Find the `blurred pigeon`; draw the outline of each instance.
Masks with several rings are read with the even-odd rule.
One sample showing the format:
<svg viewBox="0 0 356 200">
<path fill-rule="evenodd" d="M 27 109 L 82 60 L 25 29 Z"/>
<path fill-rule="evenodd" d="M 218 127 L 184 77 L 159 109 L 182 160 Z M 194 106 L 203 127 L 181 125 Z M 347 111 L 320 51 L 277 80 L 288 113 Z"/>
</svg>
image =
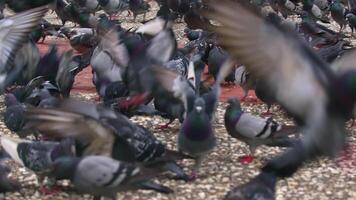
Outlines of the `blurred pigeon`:
<svg viewBox="0 0 356 200">
<path fill-rule="evenodd" d="M 0 92 L 2 91 L 17 78 L 17 75 L 21 72 L 22 68 L 14 68 L 15 56 L 17 51 L 21 46 L 24 42 L 28 40 L 28 35 L 39 22 L 47 11 L 47 7 L 39 7 L 15 15 L 1 20 L 0 23 L 0 34 L 2 39 L 1 43 L 3 47 L 1 49 L 1 53 L 2 57 L 0 61 Z"/>
<path fill-rule="evenodd" d="M 160 174 L 163 170 L 158 166 L 149 168 L 127 163 L 103 156 L 87 156 L 80 158 L 75 158 L 67 157 L 56 160 L 52 168 L 51 174 L 58 179 L 69 179 L 74 185 L 77 190 L 82 193 L 86 193 L 94 195 L 95 197 L 104 196 L 116 199 L 116 193 L 122 191 L 141 189 L 149 189 L 164 193 L 169 193 L 173 192 L 170 188 L 157 184 L 149 180 Z"/>
<path fill-rule="evenodd" d="M 242 185 L 232 189 L 232 190 L 227 193 L 223 200 L 275 200 L 275 185 L 277 181 L 275 177 L 273 175 L 267 174 L 262 174 L 260 175 L 259 175 L 253 179 L 247 184 Z"/>
<path fill-rule="evenodd" d="M 55 160 L 63 156 L 69 156 L 73 155 L 72 149 L 71 147 L 72 143 L 68 141 L 64 140 L 62 143 L 58 142 L 46 141 L 33 141 L 3 136 L 1 138 L 1 144 L 4 149 L 10 156 L 13 159 L 18 163 L 23 166 L 39 175 L 47 175 L 46 173 L 50 170 L 51 166 Z"/>
<path fill-rule="evenodd" d="M 133 19 L 135 22 L 137 15 L 142 14 L 143 14 L 143 21 L 147 20 L 146 19 L 146 13 L 149 11 L 150 7 L 150 6 L 146 1 L 142 0 L 129 0 L 129 9 L 133 14 Z"/>
<path fill-rule="evenodd" d="M 0 155 L 0 193 L 14 192 L 20 189 L 20 184 L 16 181 L 8 177 L 10 172 L 11 171 L 9 167 L 5 165 L 4 160 L 5 158 L 3 150 L 1 150 Z"/>
<path fill-rule="evenodd" d="M 6 3 L 9 8 L 15 12 L 21 12 L 32 9 L 37 7 L 44 6 L 53 2 L 55 1 L 53 0 L 5 0 Z"/>
<path fill-rule="evenodd" d="M 39 62 L 36 70 L 35 77 L 41 76 L 52 83 L 55 83 L 56 76 L 58 71 L 60 61 L 60 57 L 58 55 L 58 49 L 56 45 L 50 45 L 50 46 L 47 53 L 41 58 Z"/>
<path fill-rule="evenodd" d="M 320 155 L 334 156 L 343 148 L 345 140 L 345 121 L 351 116 L 355 98 L 352 81 L 355 80 L 355 70 L 350 68 L 340 75 L 335 75 L 327 64 L 322 61 L 318 56 L 293 33 L 273 24 L 267 22 L 253 11 L 242 4 L 229 1 L 223 1 L 218 4 L 210 2 L 212 10 L 204 14 L 218 21 L 223 26 L 213 29 L 219 33 L 220 43 L 224 48 L 249 69 L 257 78 L 262 77 L 266 80 L 267 85 L 276 92 L 276 99 L 296 120 L 303 130 L 305 137 L 296 145 L 279 156 L 267 162 L 260 175 L 271 174 L 273 178 L 290 176 L 307 160 L 315 159 Z M 354 53 L 352 57 L 345 57 L 341 60 L 349 61 L 349 66 L 354 66 Z M 254 181 L 248 183 L 246 187 L 255 185 Z M 309 86 L 300 90 L 300 84 Z"/>
<path fill-rule="evenodd" d="M 169 150 L 146 129 L 133 123 L 127 117 L 115 112 L 109 108 L 98 105 L 81 102 L 67 100 L 62 102 L 57 109 L 33 109 L 26 111 L 26 116 L 30 121 L 28 127 L 38 130 L 42 133 L 51 137 L 74 137 L 78 141 L 77 146 L 77 151 L 79 155 L 101 155 L 113 157 L 114 159 L 133 162 L 133 161 L 146 162 L 160 160 L 165 160 L 169 161 L 167 168 L 179 176 L 184 177 L 184 173 L 174 161 L 180 159 L 188 158 L 186 156 L 174 151 Z"/>
<path fill-rule="evenodd" d="M 266 80 L 265 80 L 261 78 L 256 80 L 255 91 L 256 97 L 266 104 L 267 104 L 267 111 L 261 113 L 262 116 L 268 116 L 272 114 L 270 110 L 273 104 L 277 103 L 276 98 L 276 92 L 272 89 L 270 87 L 267 83 L 266 85 Z"/>
<path fill-rule="evenodd" d="M 351 34 L 354 38 L 355 37 L 354 35 L 354 31 L 356 27 L 356 15 L 352 13 L 347 13 L 346 15 L 346 19 L 348 23 L 351 30 Z"/>
<path fill-rule="evenodd" d="M 71 29 L 67 27 L 62 27 L 59 31 L 59 36 L 64 35 L 69 41 L 72 48 L 80 52 L 85 52 L 89 49 L 91 49 L 97 46 L 97 39 L 94 33 L 93 29 L 87 28 L 75 28 Z"/>
<path fill-rule="evenodd" d="M 16 84 L 21 85 L 27 85 L 32 79 L 36 77 L 36 71 L 41 58 L 41 56 L 38 48 L 34 42 L 32 41 L 28 41 L 27 43 L 23 44 L 23 46 L 17 52 L 14 62 L 15 68 L 22 69 L 20 73 L 15 81 Z"/>
<path fill-rule="evenodd" d="M 87 11 L 91 13 L 95 13 L 99 8 L 99 4 L 98 0 L 75 0 L 76 4 L 77 2 L 79 6 Z"/>
<path fill-rule="evenodd" d="M 228 56 L 227 52 L 222 49 L 221 47 L 214 45 L 209 52 L 208 59 L 208 70 L 209 74 L 213 75 L 214 79 L 216 80 L 217 77 L 221 66 L 227 60 Z M 227 77 L 225 79 L 226 82 L 230 82 L 230 83 L 235 81 L 234 71 L 231 71 Z"/>
<path fill-rule="evenodd" d="M 40 190 L 43 194 L 50 193 L 55 190 L 55 188 L 49 189 L 42 184 L 45 177 L 50 175 L 51 169 L 54 161 L 64 156 L 72 156 L 75 154 L 72 150 L 73 143 L 69 140 L 64 140 L 61 142 L 53 142 L 33 141 L 2 136 L 0 140 L 3 148 L 10 156 L 15 161 L 22 166 L 27 168 L 34 172 L 38 175 L 39 182 L 41 186 Z"/>
<path fill-rule="evenodd" d="M 346 12 L 344 5 L 339 1 L 341 0 L 333 0 L 331 4 L 330 9 L 331 17 L 338 23 L 340 27 L 339 32 L 341 32 L 344 27 L 347 23 L 345 16 L 345 12 Z"/>
<path fill-rule="evenodd" d="M 23 103 L 19 102 L 15 95 L 11 93 L 7 93 L 5 97 L 5 101 L 6 109 L 4 115 L 4 122 L 7 128 L 12 131 L 17 133 L 20 137 L 26 137 L 29 133 L 29 131 L 23 129 L 27 121 L 24 116 L 24 112 L 27 108 L 28 106 Z"/>
<path fill-rule="evenodd" d="M 123 81 L 123 77 L 126 66 L 127 67 L 129 60 L 129 56 L 128 51 L 124 43 L 120 43 L 118 34 L 114 29 L 105 35 L 101 40 L 99 44 L 95 49 L 92 55 L 90 63 L 92 67 L 94 76 L 93 81 L 99 94 L 102 98 L 105 94 L 106 88 L 112 83 L 120 81 Z M 118 57 L 119 63 L 116 63 L 114 59 L 114 55 Z"/>
<path fill-rule="evenodd" d="M 244 93 L 244 95 L 241 99 L 242 102 L 248 100 L 247 98 L 249 90 L 255 89 L 256 87 L 256 81 L 246 69 L 247 68 L 243 65 L 240 66 L 235 69 L 235 84 L 239 85 L 243 89 Z"/>
<path fill-rule="evenodd" d="M 100 6 L 110 17 L 110 19 L 111 19 L 113 15 L 119 14 L 121 12 L 129 9 L 129 0 L 98 0 L 98 2 Z"/>
<path fill-rule="evenodd" d="M 193 156 L 196 160 L 192 172 L 192 177 L 193 179 L 197 177 L 197 171 L 199 168 L 203 159 L 216 145 L 216 140 L 212 126 L 212 121 L 217 104 L 219 93 L 220 95 L 220 86 L 221 80 L 223 80 L 231 68 L 232 63 L 229 59 L 221 68 L 216 82 L 212 88 L 212 90 L 207 93 L 200 95 L 199 91 L 195 91 L 193 87 L 189 86 L 193 84 L 187 79 L 176 73 L 170 70 L 159 67 L 151 68 L 154 72 L 154 76 L 158 81 L 167 91 L 171 91 L 174 96 L 182 101 L 185 109 L 184 118 L 178 138 L 178 150 Z"/>
<path fill-rule="evenodd" d="M 40 42 L 43 43 L 47 36 L 57 36 L 57 31 L 62 27 L 61 25 L 53 24 L 44 19 L 43 18 L 40 22 L 40 23 L 31 33 L 31 39 L 36 43 Z M 38 40 L 42 39 L 41 40 L 41 41 Z"/>
</svg>

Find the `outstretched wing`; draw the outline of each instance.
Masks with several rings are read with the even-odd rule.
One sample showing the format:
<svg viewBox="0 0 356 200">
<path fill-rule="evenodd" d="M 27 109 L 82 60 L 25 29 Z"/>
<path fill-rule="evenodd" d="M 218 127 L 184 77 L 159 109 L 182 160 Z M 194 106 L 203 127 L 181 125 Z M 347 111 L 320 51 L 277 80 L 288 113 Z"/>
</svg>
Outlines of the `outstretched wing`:
<svg viewBox="0 0 356 200">
<path fill-rule="evenodd" d="M 34 108 L 26 111 L 25 114 L 29 121 L 26 126 L 39 131 L 43 134 L 47 135 L 51 137 L 73 137 L 77 139 L 83 146 L 87 146 L 84 152 L 85 155 L 105 155 L 110 156 L 112 152 L 112 147 L 114 140 L 114 135 L 111 129 L 108 128 L 98 121 L 93 118 L 87 116 L 72 112 L 58 109 L 52 109 Z"/>
<path fill-rule="evenodd" d="M 295 34 L 284 31 L 276 25 L 269 24 L 255 12 L 240 3 L 234 2 L 227 0 L 223 0 L 218 3 L 210 2 L 211 10 L 203 14 L 214 20 L 218 21 L 222 25 L 214 27 L 214 31 L 218 33 L 221 45 L 235 58 L 241 63 L 245 65 L 249 71 L 258 77 L 267 80 L 267 82 L 276 92 L 276 99 L 291 112 L 300 116 L 305 116 L 310 110 L 310 103 L 312 99 L 323 104 L 326 99 L 325 87 L 327 87 L 329 79 L 332 73 L 329 73 L 328 66 L 324 63 L 303 43 L 298 38 Z"/>
</svg>

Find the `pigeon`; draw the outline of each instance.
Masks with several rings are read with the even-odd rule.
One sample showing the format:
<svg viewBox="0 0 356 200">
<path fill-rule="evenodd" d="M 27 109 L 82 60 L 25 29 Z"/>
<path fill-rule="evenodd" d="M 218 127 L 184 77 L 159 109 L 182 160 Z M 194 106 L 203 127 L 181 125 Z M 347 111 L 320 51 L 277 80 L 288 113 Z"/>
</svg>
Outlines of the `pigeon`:
<svg viewBox="0 0 356 200">
<path fill-rule="evenodd" d="M 181 130 L 178 136 L 178 147 L 179 151 L 186 152 L 190 155 L 196 157 L 195 164 L 193 168 L 192 174 L 192 178 L 197 178 L 197 171 L 199 168 L 203 159 L 209 151 L 210 152 L 216 145 L 216 138 L 210 123 L 211 122 L 206 112 L 206 105 L 205 100 L 199 97 L 194 101 L 193 110 L 188 112 L 182 124 Z"/>
<path fill-rule="evenodd" d="M 57 187 L 47 188 L 43 183 L 45 176 L 51 177 L 50 176 L 51 169 L 54 161 L 64 156 L 74 156 L 73 148 L 73 144 L 72 140 L 64 140 L 60 142 L 44 141 L 33 141 L 2 136 L 0 139 L 1 144 L 3 148 L 10 156 L 14 160 L 19 164 L 24 167 L 34 172 L 37 176 L 41 185 L 40 190 L 43 195 L 56 192 Z"/>
<path fill-rule="evenodd" d="M 330 10 L 331 16 L 339 25 L 340 27 L 339 32 L 341 32 L 344 27 L 347 23 L 345 16 L 345 12 L 346 12 L 344 5 L 339 1 L 341 0 L 333 0 L 330 6 Z"/>
<path fill-rule="evenodd" d="M 171 91 L 175 97 L 181 100 L 184 106 L 185 111 L 183 116 L 184 117 L 178 137 L 178 150 L 195 158 L 195 163 L 192 171 L 191 178 L 195 180 L 199 168 L 204 158 L 216 145 L 216 139 L 212 125 L 213 117 L 217 104 L 218 98 L 220 91 L 220 86 L 221 80 L 223 80 L 230 70 L 232 65 L 232 61 L 228 60 L 221 68 L 216 83 L 213 85 L 212 90 L 207 93 L 200 95 L 199 91 L 195 91 L 193 87 L 190 86 L 192 83 L 177 73 L 161 67 L 154 67 L 150 68 L 154 71 L 154 76 L 158 81 L 167 91 Z"/>
<path fill-rule="evenodd" d="M 189 41 L 191 41 L 199 39 L 202 33 L 202 31 L 198 30 L 194 30 L 187 28 L 185 28 L 184 31 L 185 36 L 187 37 Z"/>
<path fill-rule="evenodd" d="M 354 31 L 356 27 L 356 15 L 352 13 L 347 13 L 346 15 L 346 19 L 348 23 L 351 30 L 351 34 L 354 38 Z"/>
<path fill-rule="evenodd" d="M 81 7 L 72 2 L 68 2 L 65 0 L 56 0 L 56 4 L 54 9 L 57 15 L 60 19 L 62 22 L 62 26 L 63 24 L 64 26 L 67 21 L 71 21 L 80 25 L 80 27 L 85 28 L 94 28 L 97 21 L 96 17 L 92 15 L 85 9 L 79 8 Z"/>
<path fill-rule="evenodd" d="M 272 106 L 272 104 L 276 104 L 277 103 L 276 99 L 275 95 L 276 97 L 275 91 L 270 88 L 268 84 L 266 84 L 266 80 L 260 78 L 256 80 L 255 91 L 256 97 L 266 104 L 267 104 L 267 111 L 261 113 L 262 116 L 268 116 L 272 114 L 270 110 Z"/>
<path fill-rule="evenodd" d="M 242 185 L 232 189 L 226 195 L 223 199 L 224 200 L 261 200 L 259 199 L 268 200 L 275 200 L 275 185 L 277 180 L 276 179 L 273 175 L 267 174 L 262 174 L 256 177 L 247 184 Z"/>
<path fill-rule="evenodd" d="M 319 56 L 325 61 L 329 63 L 331 63 L 341 55 L 346 52 L 351 50 L 350 48 L 350 44 L 348 44 L 348 42 L 344 40 L 340 40 L 334 44 L 316 50 L 317 55 Z"/>
<path fill-rule="evenodd" d="M 17 52 L 14 62 L 14 67 L 18 69 L 22 69 L 22 70 L 18 75 L 15 81 L 15 84 L 22 85 L 27 85 L 32 79 L 36 77 L 36 71 L 41 58 L 41 56 L 38 48 L 34 42 L 32 41 L 27 41 Z"/>
<path fill-rule="evenodd" d="M 6 4 L 9 8 L 15 12 L 21 12 L 25 11 L 38 7 L 44 6 L 53 2 L 55 1 L 53 0 L 5 0 Z"/>
<path fill-rule="evenodd" d="M 173 191 L 169 188 L 153 182 L 149 181 L 164 171 L 160 166 L 160 164 L 151 164 L 151 167 L 140 166 L 116 160 L 105 156 L 92 155 L 80 158 L 66 157 L 58 159 L 54 162 L 51 173 L 56 179 L 69 179 L 80 193 L 85 193 L 93 195 L 96 197 L 102 196 L 116 199 L 116 193 L 122 191 L 141 189 L 149 189 L 164 193 L 172 193 Z"/>
<path fill-rule="evenodd" d="M 34 104 L 30 105 L 31 101 L 30 99 L 33 92 L 45 81 L 40 76 L 30 81 L 28 85 L 14 89 L 5 95 L 5 103 L 6 109 L 3 115 L 4 117 L 4 122 L 8 129 L 14 132 L 22 138 L 28 136 L 26 135 L 32 134 L 31 130 L 27 130 L 25 127 L 27 121 L 24 116 L 24 111 L 31 106 L 35 106 Z"/>
<path fill-rule="evenodd" d="M 175 119 L 177 119 L 181 122 L 183 122 L 185 110 L 184 106 L 181 100 L 177 98 L 169 92 L 163 92 L 155 97 L 153 101 L 155 107 L 158 111 L 162 113 L 161 116 L 162 117 L 170 120 L 165 124 L 158 127 L 161 129 L 168 128 L 170 124 L 174 122 Z M 173 71 L 177 73 L 181 76 L 190 81 L 192 88 L 197 89 L 200 80 L 200 76 L 202 72 L 197 72 L 198 65 L 203 65 L 203 69 L 205 67 L 204 63 L 203 63 L 193 56 L 190 60 L 184 55 L 179 54 L 174 57 L 175 58 L 162 66 Z"/>
<path fill-rule="evenodd" d="M 233 3 L 229 1 L 222 1 L 218 4 L 211 2 L 209 3 L 211 10 L 203 14 L 219 22 L 221 26 L 213 29 L 218 33 L 220 39 L 219 44 L 249 69 L 249 71 L 259 77 L 263 77 L 270 88 L 276 92 L 276 99 L 296 121 L 298 126 L 302 128 L 305 136 L 301 141 L 280 155 L 268 161 L 261 171 L 260 175 L 272 174 L 269 179 L 282 178 L 291 176 L 301 167 L 304 162 L 315 159 L 322 155 L 329 156 L 335 156 L 345 145 L 345 122 L 351 114 L 356 97 L 351 83 L 355 76 L 354 70 L 349 69 L 338 75 L 332 72 L 330 66 L 324 62 L 302 41 L 292 32 L 286 30 L 274 24 L 267 22 L 254 11 L 241 3 Z M 342 58 L 349 66 L 353 66 L 354 59 L 352 56 Z M 252 180 L 245 187 L 256 185 Z M 309 86 L 300 90 L 300 84 Z M 259 189 L 263 190 L 266 186 L 260 185 Z"/>
<path fill-rule="evenodd" d="M 225 127 L 229 135 L 237 139 L 242 141 L 248 145 L 250 150 L 251 154 L 240 158 L 240 162 L 244 163 L 248 163 L 252 161 L 254 152 L 257 147 L 261 145 L 276 146 L 292 146 L 295 141 L 287 136 L 291 134 L 295 134 L 298 132 L 298 128 L 294 126 L 289 126 L 280 124 L 275 121 L 271 118 L 266 119 L 255 116 L 249 113 L 243 111 L 239 102 L 236 98 L 232 97 L 228 99 L 228 105 L 226 109 L 224 117 L 225 123 Z"/>
<path fill-rule="evenodd" d="M 68 50 L 70 51 L 67 51 L 63 54 L 60 62 L 59 65 L 56 77 L 56 84 L 58 87 L 59 91 L 63 97 L 68 98 L 74 82 L 75 75 L 82 69 L 79 68 L 83 68 L 86 67 L 81 64 L 85 65 L 81 59 L 84 57 L 80 56 L 74 56 L 72 50 Z"/>
<path fill-rule="evenodd" d="M 91 13 L 94 13 L 94 15 L 96 11 L 99 10 L 99 4 L 98 0 L 75 0 L 76 4 L 77 2 L 79 6 L 87 11 Z"/>
<path fill-rule="evenodd" d="M 146 2 L 143 0 L 129 0 L 129 9 L 133 14 L 133 21 L 135 21 L 138 14 L 143 14 L 143 21 L 147 20 L 146 19 L 146 14 L 149 10 L 150 9 L 150 5 Z"/>
<path fill-rule="evenodd" d="M 28 107 L 29 106 L 25 104 L 18 101 L 14 94 L 10 93 L 7 93 L 5 97 L 5 101 L 6 109 L 4 115 L 4 122 L 7 128 L 12 131 L 17 133 L 20 137 L 26 137 L 29 133 L 30 135 L 29 131 L 24 129 L 24 127 L 27 121 L 24 116 L 24 112 Z"/>
<path fill-rule="evenodd" d="M 3 47 L 1 49 L 1 53 L 2 57 L 0 61 L 0 92 L 1 92 L 16 79 L 22 68 L 17 68 L 14 66 L 16 51 L 20 49 L 22 44 L 28 40 L 28 36 L 30 32 L 34 29 L 45 14 L 48 9 L 46 6 L 36 8 L 22 12 L 10 17 L 5 18 L 0 21 L 0 35 L 2 35 L 1 45 L 2 43 Z"/>
<path fill-rule="evenodd" d="M 42 19 L 39 25 L 31 32 L 31 37 L 30 35 L 31 40 L 35 42 L 36 43 L 40 42 L 43 43 L 47 36 L 57 36 L 57 31 L 62 27 L 61 25 L 53 24 L 44 19 Z M 41 38 L 41 42 L 40 40 Z"/>
<path fill-rule="evenodd" d="M 305 11 L 309 13 L 311 17 L 315 20 L 318 20 L 324 23 L 330 23 L 328 17 L 325 15 L 329 14 L 327 13 L 324 14 L 319 7 L 315 4 L 314 5 L 314 0 L 304 0 L 302 1 L 303 5 L 303 11 Z"/>
<path fill-rule="evenodd" d="M 0 193 L 14 192 L 20 189 L 20 184 L 16 181 L 8 177 L 11 171 L 9 167 L 5 165 L 4 160 L 5 160 L 5 156 L 3 150 L 1 150 L 0 155 Z"/>
<path fill-rule="evenodd" d="M 59 158 L 63 156 L 69 156 L 74 155 L 71 146 L 73 145 L 72 142 L 64 140 L 63 142 L 41 141 L 34 141 L 3 136 L 2 136 L 0 140 L 3 148 L 10 156 L 13 159 L 19 164 L 34 172 L 39 175 L 46 175 L 50 169 L 54 161 Z"/>
<path fill-rule="evenodd" d="M 209 74 L 213 75 L 213 76 L 216 81 L 216 78 L 219 72 L 219 70 L 222 65 L 226 60 L 228 58 L 228 54 L 222 48 L 218 46 L 215 46 L 211 48 L 209 52 L 208 61 L 207 66 L 208 64 L 208 70 Z M 227 76 L 226 81 L 232 82 L 236 81 L 234 79 L 234 73 L 230 73 L 228 77 Z M 229 77 L 230 76 L 232 77 Z"/>
<path fill-rule="evenodd" d="M 63 27 L 67 21 L 71 21 L 72 19 L 71 13 L 68 11 L 68 7 L 69 9 L 71 5 L 65 0 L 56 0 L 56 3 L 54 7 L 54 10 L 60 20 L 61 20 Z"/>
<path fill-rule="evenodd" d="M 129 9 L 129 0 L 98 0 L 98 2 L 100 6 L 110 17 L 110 20 L 114 14 L 117 14 L 121 12 Z"/>
<path fill-rule="evenodd" d="M 85 52 L 89 49 L 95 48 L 97 45 L 97 39 L 95 35 L 94 34 L 93 29 L 87 28 L 75 28 L 71 29 L 67 27 L 62 27 L 59 31 L 59 36 L 64 35 L 69 41 L 72 48 L 80 52 Z"/>
<path fill-rule="evenodd" d="M 247 98 L 249 90 L 252 90 L 256 88 L 256 81 L 246 69 L 247 68 L 243 65 L 240 66 L 235 69 L 235 79 L 234 83 L 242 87 L 243 91 L 244 91 L 244 95 L 241 99 L 242 102 L 249 100 Z"/>
<path fill-rule="evenodd" d="M 30 109 L 25 112 L 26 116 L 29 120 L 28 127 L 37 130 L 46 135 L 57 138 L 73 137 L 78 141 L 76 149 L 79 156 L 84 155 L 99 155 L 112 157 L 118 160 L 131 162 L 135 161 L 140 162 L 148 162 L 162 160 L 167 160 L 167 168 L 174 173 L 184 179 L 186 175 L 175 162 L 175 160 L 184 159 L 189 157 L 180 153 L 166 149 L 164 145 L 158 140 L 145 128 L 135 124 L 122 114 L 118 113 L 107 107 L 71 100 L 63 100 L 57 108 L 35 109 Z"/>
<path fill-rule="evenodd" d="M 126 46 L 130 56 L 130 61 L 125 73 L 125 81 L 128 87 L 129 95 L 125 100 L 119 103 L 124 107 L 130 107 L 148 103 L 152 100 L 153 96 L 152 92 L 154 92 L 154 81 L 150 75 L 148 75 L 150 66 L 157 65 L 161 66 L 168 62 L 175 54 L 177 48 L 177 44 L 174 33 L 172 29 L 172 22 L 167 22 L 161 31 L 150 39 L 148 41 L 136 34 L 132 35 L 123 41 L 132 40 L 127 42 Z M 124 58 L 118 54 L 114 54 L 113 59 L 115 63 L 124 66 L 121 64 Z M 110 40 L 111 45 L 114 39 Z"/>
<path fill-rule="evenodd" d="M 113 31 L 107 33 L 101 40 L 98 46 L 95 48 L 91 58 L 90 64 L 91 64 L 93 71 L 93 81 L 100 96 L 104 98 L 105 94 L 106 88 L 112 83 L 120 81 L 123 81 L 124 69 L 128 66 L 129 58 L 129 54 L 127 49 L 124 43 L 120 43 L 118 34 L 115 30 L 111 30 Z M 113 58 L 115 53 L 119 57 L 120 61 L 119 63 L 116 63 Z"/>
</svg>

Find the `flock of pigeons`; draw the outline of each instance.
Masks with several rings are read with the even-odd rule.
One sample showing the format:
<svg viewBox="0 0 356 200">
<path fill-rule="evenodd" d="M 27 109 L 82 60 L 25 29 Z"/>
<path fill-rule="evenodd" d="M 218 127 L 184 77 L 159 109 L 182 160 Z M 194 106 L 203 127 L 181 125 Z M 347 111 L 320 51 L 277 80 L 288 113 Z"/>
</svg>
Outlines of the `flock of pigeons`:
<svg viewBox="0 0 356 200">
<path fill-rule="evenodd" d="M 199 167 L 207 154 L 217 145 L 213 127 L 220 91 L 220 85 L 224 82 L 239 84 L 245 91 L 244 101 L 249 90 L 255 90 L 257 97 L 267 104 L 279 104 L 296 122 L 297 126 L 289 126 L 275 122 L 272 118 L 264 118 L 244 112 L 237 98 L 229 98 L 224 118 L 227 133 L 250 146 L 251 154 L 242 158 L 240 162 L 250 162 L 255 149 L 260 145 L 289 147 L 285 152 L 266 162 L 258 175 L 247 183 L 232 189 L 224 199 L 274 199 L 277 179 L 291 176 L 306 162 L 322 156 L 334 156 L 345 147 L 347 134 L 344 123 L 353 117 L 353 108 L 356 98 L 356 54 L 353 50 L 349 35 L 342 32 L 347 24 L 353 30 L 356 26 L 356 0 L 344 2 L 337 0 L 254 0 L 248 1 L 218 0 L 157 0 L 160 9 L 154 19 L 147 21 L 137 29 L 124 29 L 114 15 L 127 10 L 135 17 L 150 10 L 149 3 L 142 0 L 7 0 L 0 2 L 2 8 L 6 7 L 17 13 L 0 21 L 0 91 L 4 94 L 6 109 L 4 119 L 6 126 L 20 137 L 2 136 L 0 158 L 0 193 L 19 190 L 19 185 L 14 179 L 8 179 L 9 169 L 2 160 L 10 158 L 37 174 L 43 194 L 51 190 L 41 183 L 46 177 L 52 185 L 58 180 L 69 179 L 77 192 L 93 195 L 95 200 L 105 196 L 115 199 L 117 192 L 138 189 L 147 189 L 170 194 L 173 190 L 151 180 L 157 176 L 168 172 L 172 178 L 192 181 L 198 177 Z M 177 143 L 178 151 L 169 150 L 146 128 L 133 122 L 129 118 L 135 115 L 158 115 L 170 121 L 160 128 L 169 128 L 169 124 L 178 119 L 181 124 Z M 89 65 L 92 69 L 93 82 L 102 101 L 98 104 L 71 99 L 70 93 L 76 74 Z M 36 43 L 48 35 L 67 38 L 72 48 L 59 56 L 55 45 L 51 45 L 47 53 L 41 57 Z M 188 26 L 184 31 L 189 41 L 184 47 L 178 47 L 172 27 L 175 21 L 183 19 Z M 193 158 L 195 162 L 191 173 L 187 175 L 176 161 Z M 52 24 L 43 18 L 51 8 L 61 20 L 63 25 Z M 337 33 L 323 25 L 334 20 L 341 26 Z M 215 82 L 201 79 L 206 64 Z M 67 20 L 80 26 L 72 28 L 64 26 Z M 101 9 L 107 14 L 94 15 Z M 299 15 L 301 21 L 290 19 Z M 303 133 L 302 137 L 294 136 Z"/>
</svg>

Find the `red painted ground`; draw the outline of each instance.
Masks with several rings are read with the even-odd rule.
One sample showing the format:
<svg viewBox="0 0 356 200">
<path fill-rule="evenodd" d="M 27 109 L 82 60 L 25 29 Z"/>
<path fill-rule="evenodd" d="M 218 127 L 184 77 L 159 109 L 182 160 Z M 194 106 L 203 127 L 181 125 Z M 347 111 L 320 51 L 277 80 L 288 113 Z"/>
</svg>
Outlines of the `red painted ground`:
<svg viewBox="0 0 356 200">
<path fill-rule="evenodd" d="M 77 92 L 86 93 L 96 93 L 95 87 L 94 86 L 92 82 L 92 76 L 91 69 L 89 66 L 77 75 L 72 91 L 74 93 L 79 93 Z M 59 53 L 63 53 L 64 51 L 69 49 L 71 48 L 69 44 L 66 40 L 62 39 L 50 39 L 52 40 L 47 40 L 46 39 L 44 43 L 39 43 L 38 46 L 40 50 L 40 51 L 43 55 L 47 51 L 49 44 L 53 43 L 57 44 L 58 50 L 59 48 Z M 225 101 L 228 97 L 233 96 L 235 96 L 239 98 L 242 98 L 243 94 L 243 92 L 241 88 L 237 86 L 222 86 L 222 88 L 220 100 Z M 248 97 L 255 98 L 256 98 L 254 92 L 250 92 Z"/>
</svg>

